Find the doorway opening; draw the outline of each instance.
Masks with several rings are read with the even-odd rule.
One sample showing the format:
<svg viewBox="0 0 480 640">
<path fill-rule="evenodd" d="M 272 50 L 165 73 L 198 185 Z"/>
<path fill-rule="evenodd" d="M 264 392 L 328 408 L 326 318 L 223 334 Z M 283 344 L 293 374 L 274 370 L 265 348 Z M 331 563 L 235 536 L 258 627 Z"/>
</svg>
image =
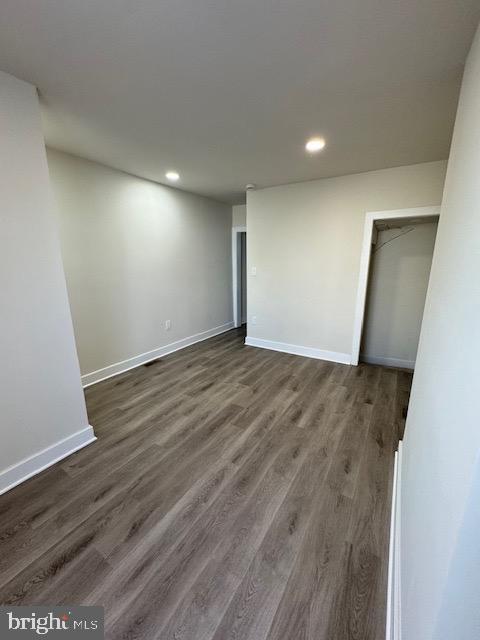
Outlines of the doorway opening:
<svg viewBox="0 0 480 640">
<path fill-rule="evenodd" d="M 232 227 L 232 270 L 233 280 L 232 284 L 233 298 L 233 318 L 235 327 L 240 327 L 247 324 L 247 259 L 246 226 Z"/>
<path fill-rule="evenodd" d="M 440 207 L 422 207 L 413 209 L 372 212 L 366 214 L 352 349 L 352 364 L 356 365 L 360 360 L 369 363 L 407 369 L 414 369 L 432 259 Z"/>
</svg>

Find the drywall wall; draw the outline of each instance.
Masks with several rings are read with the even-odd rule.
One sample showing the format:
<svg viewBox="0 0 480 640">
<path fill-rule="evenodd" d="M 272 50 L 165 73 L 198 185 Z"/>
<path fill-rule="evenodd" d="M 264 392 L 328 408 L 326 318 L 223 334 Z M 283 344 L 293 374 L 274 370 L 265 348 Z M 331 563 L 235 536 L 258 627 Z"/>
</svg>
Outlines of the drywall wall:
<svg viewBox="0 0 480 640">
<path fill-rule="evenodd" d="M 211 200 L 144 180 L 58 151 L 48 150 L 48 159 L 53 190 L 58 204 L 58 220 L 63 258 L 82 374 L 87 374 L 219 327 L 227 328 L 232 320 L 231 266 L 231 207 Z M 171 320 L 171 330 L 164 328 L 167 320 Z M 120 369 L 136 363 L 125 363 Z"/>
<path fill-rule="evenodd" d="M 480 522 L 480 460 L 478 455 L 474 467 L 474 474 L 461 525 L 450 564 L 448 576 L 443 594 L 439 612 L 435 625 L 434 640 L 475 640 L 480 637 L 480 546 L 479 542 Z"/>
<path fill-rule="evenodd" d="M 478 31 L 466 65 L 453 138 L 419 345 L 403 450 L 401 533 L 402 637 L 406 640 L 470 640 L 480 637 L 480 571 L 478 550 L 472 551 L 472 539 L 478 545 L 479 462 L 480 440 L 478 397 L 480 386 L 479 370 L 480 354 L 480 148 L 480 36 Z"/>
<path fill-rule="evenodd" d="M 88 425 L 58 239 L 53 217 L 50 187 L 37 95 L 34 87 L 0 71 L 0 190 L 2 199 L 0 245 L 0 285 L 1 297 L 0 328 L 1 334 L 0 365 L 0 491 L 53 460 L 46 452 L 36 462 L 35 455 L 84 429 L 93 436 Z"/>
<path fill-rule="evenodd" d="M 232 207 L 232 227 L 239 226 L 246 226 L 246 205 L 236 205 Z"/>
<path fill-rule="evenodd" d="M 391 366 L 414 368 L 435 241 L 437 223 L 410 225 L 404 227 L 379 231 L 372 253 L 361 354 L 364 361 Z"/>
<path fill-rule="evenodd" d="M 354 316 L 365 215 L 367 211 L 405 208 L 440 204 L 447 162 L 441 161 L 247 192 L 248 326 L 248 337 L 316 349 L 335 354 L 343 354 L 348 362 L 351 354 Z M 256 277 L 251 274 L 251 267 L 256 267 Z"/>
</svg>

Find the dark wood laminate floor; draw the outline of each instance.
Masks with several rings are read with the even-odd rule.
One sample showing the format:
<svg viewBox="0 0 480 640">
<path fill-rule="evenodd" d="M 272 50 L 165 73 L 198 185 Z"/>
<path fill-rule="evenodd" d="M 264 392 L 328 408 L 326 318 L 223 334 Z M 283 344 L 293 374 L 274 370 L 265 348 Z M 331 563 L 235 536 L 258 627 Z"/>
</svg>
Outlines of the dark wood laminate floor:
<svg viewBox="0 0 480 640">
<path fill-rule="evenodd" d="M 394 452 L 403 426 L 411 379 L 410 373 L 363 364 L 351 367 L 243 346 L 243 332 L 234 330 L 89 388 L 86 393 L 90 420 L 96 430 L 98 441 L 0 498 L 0 602 L 11 604 L 104 604 L 108 639 L 127 638 L 193 640 L 384 640 L 389 514 Z"/>
</svg>

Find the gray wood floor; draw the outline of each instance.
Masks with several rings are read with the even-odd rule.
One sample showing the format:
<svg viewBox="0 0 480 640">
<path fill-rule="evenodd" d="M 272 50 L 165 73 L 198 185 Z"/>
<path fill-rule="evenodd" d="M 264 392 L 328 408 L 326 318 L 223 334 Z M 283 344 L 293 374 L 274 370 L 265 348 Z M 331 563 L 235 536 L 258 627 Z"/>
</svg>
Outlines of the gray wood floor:
<svg viewBox="0 0 480 640">
<path fill-rule="evenodd" d="M 244 640 L 384 640 L 389 515 L 394 451 L 403 429 L 411 378 L 410 373 L 368 365 L 351 367 L 243 346 L 243 333 L 237 329 L 89 388 L 86 393 L 90 421 L 96 429 L 98 441 L 0 498 L 0 601 L 6 604 L 95 604 L 104 605 L 108 639 Z"/>
</svg>

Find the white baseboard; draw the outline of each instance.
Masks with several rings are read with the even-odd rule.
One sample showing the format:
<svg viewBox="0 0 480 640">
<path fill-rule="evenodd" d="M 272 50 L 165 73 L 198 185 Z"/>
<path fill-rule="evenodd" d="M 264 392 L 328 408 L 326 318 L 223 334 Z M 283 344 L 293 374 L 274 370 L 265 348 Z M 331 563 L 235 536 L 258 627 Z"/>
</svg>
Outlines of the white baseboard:
<svg viewBox="0 0 480 640">
<path fill-rule="evenodd" d="M 245 340 L 245 345 L 282 352 L 323 360 L 346 364 L 351 364 L 351 355 L 346 353 L 335 352 L 285 343 L 261 339 L 251 337 L 247 336 Z"/>
<path fill-rule="evenodd" d="M 369 356 L 361 353 L 360 357 L 361 361 L 366 363 L 391 367 L 409 369 L 414 369 L 415 365 L 415 360 L 407 360 L 395 358 L 385 357 Z"/>
<path fill-rule="evenodd" d="M 125 372 L 136 367 L 184 348 L 196 343 L 218 335 L 234 328 L 234 323 L 230 322 L 225 324 L 180 340 L 147 352 L 138 355 L 123 361 L 118 362 L 98 370 L 82 375 L 82 383 L 84 388 Z"/>
<path fill-rule="evenodd" d="M 15 464 L 0 472 L 0 495 L 6 492 L 21 483 L 96 440 L 93 429 L 90 425 L 85 428 L 67 437 L 31 456 Z"/>
<path fill-rule="evenodd" d="M 402 469 L 402 442 L 399 442 L 399 446 L 398 451 L 395 455 L 395 460 L 391 514 L 388 577 L 387 605 L 386 628 L 386 640 L 401 640 L 402 635 L 401 632 L 401 503 Z"/>
</svg>

